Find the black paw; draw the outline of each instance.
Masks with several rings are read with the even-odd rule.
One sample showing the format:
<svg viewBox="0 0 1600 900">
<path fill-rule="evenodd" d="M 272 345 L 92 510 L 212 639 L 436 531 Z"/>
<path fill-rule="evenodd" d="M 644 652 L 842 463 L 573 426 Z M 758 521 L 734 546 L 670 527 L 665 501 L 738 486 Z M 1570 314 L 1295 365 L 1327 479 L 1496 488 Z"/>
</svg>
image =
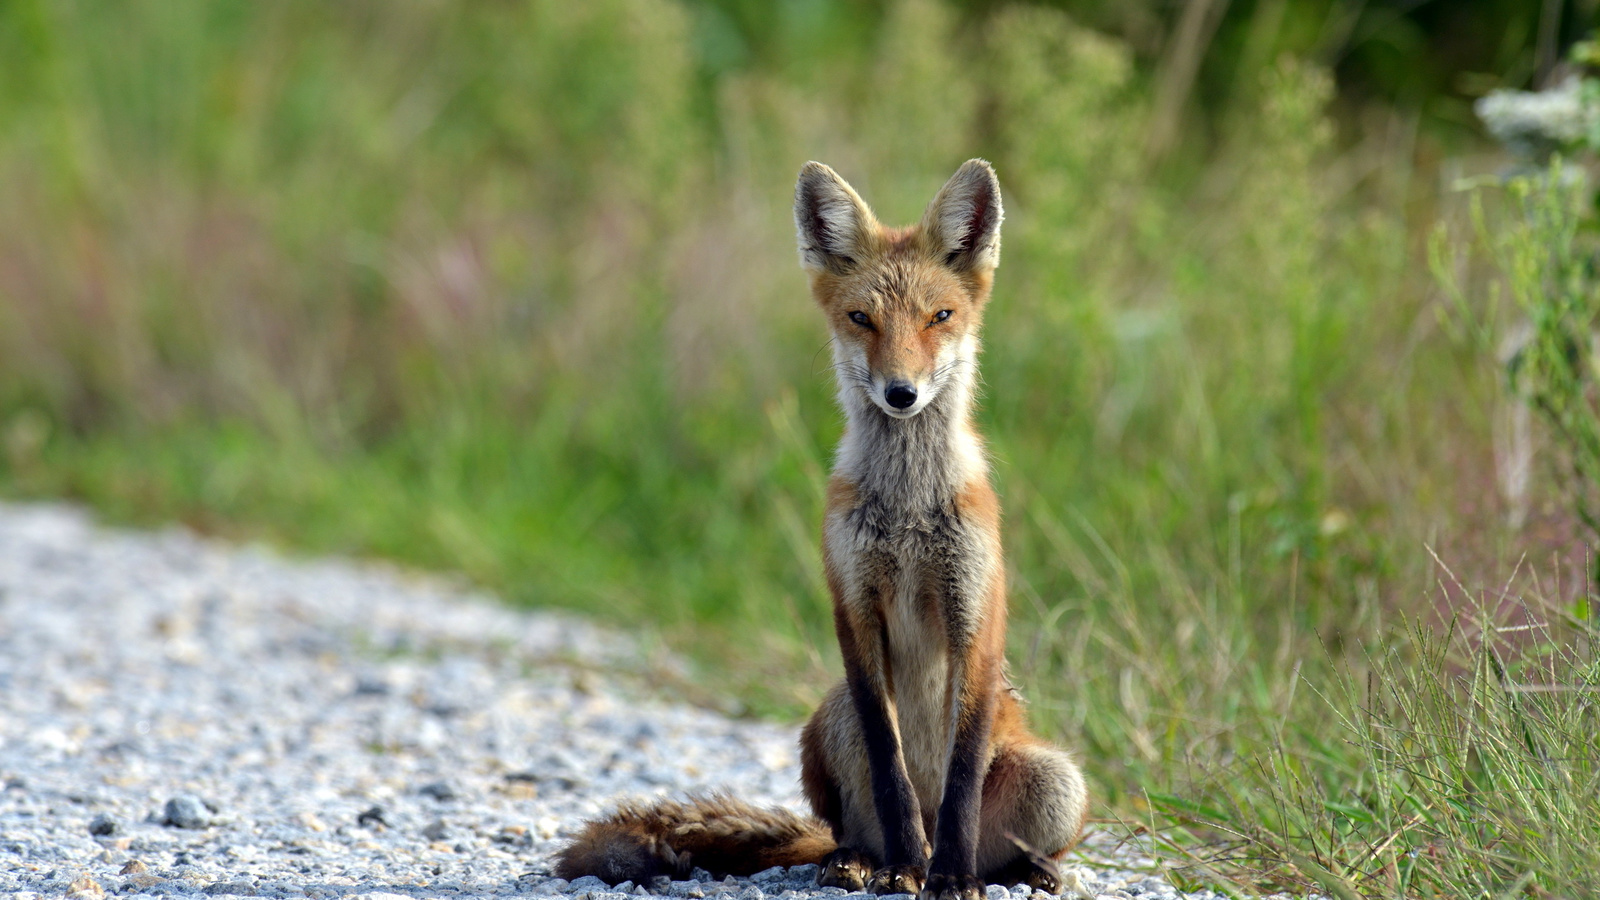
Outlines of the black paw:
<svg viewBox="0 0 1600 900">
<path fill-rule="evenodd" d="M 867 884 L 867 890 L 876 895 L 899 894 L 916 894 L 921 891 L 926 877 L 924 867 L 919 865 L 899 865 L 879 868 L 872 875 Z"/>
<path fill-rule="evenodd" d="M 866 880 L 873 871 L 873 863 L 867 856 L 859 851 L 847 848 L 838 848 L 823 858 L 817 878 L 817 885 L 824 887 L 838 887 L 850 892 L 857 892 L 865 889 Z"/>
<path fill-rule="evenodd" d="M 1022 852 L 1020 856 L 1000 868 L 985 873 L 989 882 L 1009 887 L 1021 884 L 1059 896 L 1064 882 L 1057 861 L 1037 851 L 1027 844 L 1008 834 Z"/>
<path fill-rule="evenodd" d="M 975 875 L 933 874 L 928 876 L 917 900 L 983 900 L 986 894 L 984 881 Z"/>
<path fill-rule="evenodd" d="M 1058 869 L 1052 862 L 1047 865 L 1041 864 L 1030 864 L 1027 870 L 1022 874 L 1017 883 L 1025 884 L 1039 891 L 1054 895 L 1061 895 L 1063 880 Z"/>
</svg>

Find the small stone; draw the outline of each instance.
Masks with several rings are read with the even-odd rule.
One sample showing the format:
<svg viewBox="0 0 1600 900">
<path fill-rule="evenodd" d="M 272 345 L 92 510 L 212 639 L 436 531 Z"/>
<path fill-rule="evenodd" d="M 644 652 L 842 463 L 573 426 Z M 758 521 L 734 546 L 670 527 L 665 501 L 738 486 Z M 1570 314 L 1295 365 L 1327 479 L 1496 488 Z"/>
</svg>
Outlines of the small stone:
<svg viewBox="0 0 1600 900">
<path fill-rule="evenodd" d="M 813 884 L 820 872 L 820 865 L 813 863 L 794 866 L 788 870 L 788 876 L 790 880 L 802 881 Z"/>
<path fill-rule="evenodd" d="M 537 799 L 539 795 L 538 785 L 523 781 L 509 781 L 500 789 L 506 796 L 515 800 L 530 800 Z"/>
<path fill-rule="evenodd" d="M 522 826 L 505 826 L 493 838 L 495 843 L 524 847 L 531 847 L 533 842 L 532 836 L 527 828 Z"/>
<path fill-rule="evenodd" d="M 688 900 L 700 900 L 706 896 L 699 881 L 673 881 L 664 892 L 669 896 L 676 898 L 688 898 Z"/>
<path fill-rule="evenodd" d="M 100 900 L 105 897 L 105 892 L 97 882 L 85 873 L 68 885 L 65 897 L 69 900 Z"/>
<path fill-rule="evenodd" d="M 775 866 L 756 873 L 750 877 L 752 882 L 759 883 L 763 883 L 778 880 L 786 877 L 786 869 L 781 866 Z"/>
<path fill-rule="evenodd" d="M 146 890 L 165 883 L 167 879 L 148 873 L 132 874 L 127 880 L 123 889 L 123 893 Z"/>
<path fill-rule="evenodd" d="M 657 875 L 652 878 L 649 888 L 651 893 L 664 893 L 669 889 L 672 883 L 670 876 L 664 875 Z"/>
<path fill-rule="evenodd" d="M 597 876 L 587 875 L 573 880 L 568 884 L 568 892 L 575 893 L 586 891 L 609 891 L 609 885 Z"/>
<path fill-rule="evenodd" d="M 89 832 L 92 836 L 105 837 L 114 835 L 118 829 L 118 822 L 110 816 L 105 814 L 101 814 L 94 817 L 90 822 L 88 828 Z"/>
<path fill-rule="evenodd" d="M 385 810 L 380 806 L 374 806 L 359 814 L 356 819 L 358 826 L 369 828 L 380 829 L 388 827 L 389 823 L 385 820 Z"/>
<path fill-rule="evenodd" d="M 314 832 L 322 832 L 326 830 L 326 826 L 314 813 L 308 812 L 301 812 L 295 816 L 294 820 L 300 825 Z"/>
<path fill-rule="evenodd" d="M 986 886 L 986 895 L 989 900 L 1005 900 L 1010 896 L 1010 892 L 1008 888 L 1002 885 L 992 884 Z"/>
<path fill-rule="evenodd" d="M 387 696 L 392 690 L 387 682 L 373 678 L 363 678 L 358 680 L 353 693 L 357 696 Z"/>
<path fill-rule="evenodd" d="M 626 880 L 614 886 L 613 891 L 617 893 L 627 894 L 632 892 L 635 886 L 633 881 L 629 880 Z"/>
<path fill-rule="evenodd" d="M 449 836 L 450 832 L 448 825 L 442 820 L 435 820 L 422 830 L 422 836 L 433 842 L 443 841 Z"/>
<path fill-rule="evenodd" d="M 170 827 L 198 830 L 208 827 L 211 822 L 211 813 L 204 801 L 192 795 L 181 795 L 166 802 L 160 824 Z"/>
<path fill-rule="evenodd" d="M 698 882 L 713 882 L 717 880 L 711 872 L 699 867 L 694 867 L 691 872 L 691 879 Z"/>
<path fill-rule="evenodd" d="M 203 888 L 203 892 L 208 895 L 257 896 L 257 891 L 254 883 L 247 880 L 239 880 L 230 882 L 216 882 Z"/>
<path fill-rule="evenodd" d="M 418 789 L 418 793 L 431 798 L 439 802 L 447 802 L 457 798 L 457 793 L 449 784 L 443 781 L 439 781 L 424 785 Z"/>
<path fill-rule="evenodd" d="M 121 875 L 131 875 L 144 873 L 148 871 L 148 866 L 138 859 L 134 859 L 127 862 L 118 873 Z"/>
</svg>

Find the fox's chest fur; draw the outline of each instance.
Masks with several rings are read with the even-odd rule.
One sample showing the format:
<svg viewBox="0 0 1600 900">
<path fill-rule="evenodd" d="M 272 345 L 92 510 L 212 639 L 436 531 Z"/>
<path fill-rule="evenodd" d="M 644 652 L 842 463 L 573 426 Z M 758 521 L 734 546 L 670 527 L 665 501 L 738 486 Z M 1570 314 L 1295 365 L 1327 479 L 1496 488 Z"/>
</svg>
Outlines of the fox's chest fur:
<svg viewBox="0 0 1600 900">
<path fill-rule="evenodd" d="M 984 605 L 958 586 L 988 584 L 1000 562 L 995 523 L 971 509 L 970 494 L 989 491 L 988 470 L 978 441 L 961 415 L 965 390 L 953 392 L 910 421 L 889 419 L 873 409 L 845 402 L 850 424 L 840 446 L 834 474 L 841 485 L 841 500 L 830 510 L 825 529 L 826 555 L 860 614 L 883 622 L 889 694 L 894 703 L 907 772 L 931 822 L 944 788 L 952 710 L 948 689 L 951 634 L 967 634 Z"/>
</svg>

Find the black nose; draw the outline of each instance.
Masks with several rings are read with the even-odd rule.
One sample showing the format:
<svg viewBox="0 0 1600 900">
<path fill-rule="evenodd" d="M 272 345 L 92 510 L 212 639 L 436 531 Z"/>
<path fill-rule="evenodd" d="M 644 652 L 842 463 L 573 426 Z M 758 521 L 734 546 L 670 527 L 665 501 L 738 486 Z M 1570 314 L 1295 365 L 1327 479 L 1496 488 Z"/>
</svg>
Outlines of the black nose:
<svg viewBox="0 0 1600 900">
<path fill-rule="evenodd" d="M 890 384 L 885 393 L 885 399 L 893 408 L 903 410 L 913 405 L 917 399 L 917 391 L 910 385 L 903 382 L 896 382 Z"/>
</svg>

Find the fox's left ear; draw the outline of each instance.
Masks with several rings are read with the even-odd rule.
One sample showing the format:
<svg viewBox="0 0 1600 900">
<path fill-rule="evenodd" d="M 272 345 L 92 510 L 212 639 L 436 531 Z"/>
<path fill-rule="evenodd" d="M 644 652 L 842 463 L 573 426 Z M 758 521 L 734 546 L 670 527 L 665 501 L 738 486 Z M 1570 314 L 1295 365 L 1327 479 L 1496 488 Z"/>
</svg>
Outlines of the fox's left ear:
<svg viewBox="0 0 1600 900">
<path fill-rule="evenodd" d="M 972 159 L 963 164 L 938 193 L 923 215 L 922 228 L 947 265 L 959 272 L 992 270 L 999 264 L 1000 246 L 1000 230 L 1003 213 L 998 179 L 989 163 L 981 159 Z"/>
</svg>

